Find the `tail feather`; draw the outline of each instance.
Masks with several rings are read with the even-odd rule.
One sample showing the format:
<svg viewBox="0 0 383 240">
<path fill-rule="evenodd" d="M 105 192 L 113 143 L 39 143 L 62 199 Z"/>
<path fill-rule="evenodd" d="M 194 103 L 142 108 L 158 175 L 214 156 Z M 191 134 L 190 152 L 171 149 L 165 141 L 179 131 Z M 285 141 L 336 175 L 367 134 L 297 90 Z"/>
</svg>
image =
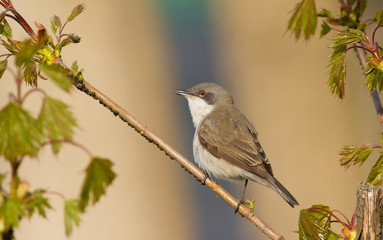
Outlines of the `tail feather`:
<svg viewBox="0 0 383 240">
<path fill-rule="evenodd" d="M 270 176 L 270 182 L 269 180 L 270 186 L 271 190 L 272 189 L 282 197 L 290 206 L 294 208 L 295 205 L 299 205 L 299 204 L 292 194 L 276 179 L 274 177 Z"/>
</svg>

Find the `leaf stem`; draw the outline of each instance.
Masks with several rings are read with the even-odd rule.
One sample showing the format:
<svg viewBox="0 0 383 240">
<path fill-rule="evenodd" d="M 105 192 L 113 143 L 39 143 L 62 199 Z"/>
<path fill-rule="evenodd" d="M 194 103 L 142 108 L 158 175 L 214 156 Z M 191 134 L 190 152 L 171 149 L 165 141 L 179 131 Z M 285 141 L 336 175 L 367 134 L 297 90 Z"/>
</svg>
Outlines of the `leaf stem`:
<svg viewBox="0 0 383 240">
<path fill-rule="evenodd" d="M 375 35 L 377 31 L 380 27 L 378 25 L 374 30 L 372 36 L 372 42 L 375 43 Z M 378 49 L 375 50 L 378 51 Z"/>
<path fill-rule="evenodd" d="M 45 191 L 45 194 L 48 194 L 55 195 L 63 199 L 64 200 L 66 200 L 66 198 L 62 193 L 55 191 Z"/>
<path fill-rule="evenodd" d="M 383 146 L 376 144 L 363 144 L 359 146 L 362 146 L 360 147 L 365 146 L 373 148 L 383 148 Z"/>
<path fill-rule="evenodd" d="M 351 49 L 359 48 L 369 52 L 372 54 L 374 54 L 374 52 L 366 46 L 363 44 L 365 46 L 360 46 L 355 44 L 352 46 L 348 47 L 345 51 L 345 53 Z"/>
<path fill-rule="evenodd" d="M 44 96 L 44 97 L 46 96 L 46 92 L 43 90 L 39 88 L 34 88 L 26 92 L 22 98 L 21 99 L 21 105 L 25 100 L 31 93 L 38 92 L 42 93 Z"/>
<path fill-rule="evenodd" d="M 60 44 L 61 39 L 62 35 L 62 31 L 63 31 L 68 22 L 67 20 L 60 29 L 59 31 L 58 38 L 58 44 Z"/>
<path fill-rule="evenodd" d="M 0 58 L 2 57 L 6 57 L 7 60 L 10 56 L 15 55 L 12 53 L 8 53 L 6 54 L 2 54 L 1 53 Z"/>
<path fill-rule="evenodd" d="M 351 226 L 348 225 L 342 221 L 334 214 L 333 213 L 334 211 L 341 212 L 337 210 L 331 211 L 321 208 L 317 207 L 312 207 L 305 210 L 320 210 L 326 212 L 336 219 L 338 222 L 339 223 L 345 227 L 345 228 L 350 229 L 351 229 Z M 344 216 L 347 221 L 349 222 L 347 218 L 346 218 L 343 213 L 342 216 Z"/>
<path fill-rule="evenodd" d="M 64 139 L 62 140 L 53 140 L 42 143 L 42 146 L 49 145 L 47 144 L 63 143 L 67 143 L 77 147 L 81 149 L 91 157 L 94 155 L 84 146 L 76 142 L 70 140 L 66 140 Z"/>
</svg>

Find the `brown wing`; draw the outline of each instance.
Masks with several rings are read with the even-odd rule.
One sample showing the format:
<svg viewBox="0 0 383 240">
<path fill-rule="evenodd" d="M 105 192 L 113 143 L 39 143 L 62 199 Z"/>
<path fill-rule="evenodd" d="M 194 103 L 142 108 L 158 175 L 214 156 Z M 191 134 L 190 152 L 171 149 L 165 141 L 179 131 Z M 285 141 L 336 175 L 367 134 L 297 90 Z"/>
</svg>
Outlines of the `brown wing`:
<svg viewBox="0 0 383 240">
<path fill-rule="evenodd" d="M 211 154 L 227 161 L 261 177 L 266 178 L 268 173 L 273 176 L 271 166 L 258 140 L 256 131 L 252 123 L 247 120 L 244 115 L 234 108 L 232 106 L 230 109 L 226 108 L 222 112 L 222 109 L 215 109 L 213 113 L 209 114 L 201 124 L 198 130 L 199 140 L 202 145 L 206 147 Z"/>
</svg>

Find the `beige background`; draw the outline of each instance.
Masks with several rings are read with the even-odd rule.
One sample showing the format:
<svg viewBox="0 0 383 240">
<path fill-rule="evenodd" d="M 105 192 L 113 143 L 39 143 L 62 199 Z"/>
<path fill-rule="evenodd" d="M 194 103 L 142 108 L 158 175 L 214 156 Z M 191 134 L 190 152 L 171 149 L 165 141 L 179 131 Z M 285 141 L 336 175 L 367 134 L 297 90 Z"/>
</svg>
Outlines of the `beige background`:
<svg viewBox="0 0 383 240">
<path fill-rule="evenodd" d="M 372 161 L 359 168 L 355 167 L 347 171 L 339 166 L 337 153 L 344 144 L 378 143 L 379 125 L 358 64 L 350 50 L 348 59 L 346 98 L 341 104 L 330 92 L 327 86 L 328 40 L 295 41 L 289 34 L 284 34 L 290 11 L 295 5 L 296 0 L 279 1 L 223 0 L 210 0 L 209 12 L 215 41 L 216 65 L 223 84 L 233 93 L 237 106 L 255 123 L 264 147 L 272 163 L 275 175 L 298 199 L 300 206 L 294 209 L 287 206 L 274 192 L 252 183 L 248 189 L 248 197 L 256 197 L 255 212 L 288 239 L 296 239 L 297 222 L 300 209 L 321 203 L 344 212 L 350 219 L 355 207 L 355 194 L 358 183 L 367 177 Z M 75 229 L 72 239 L 200 239 L 196 201 L 187 187 L 197 183 L 182 169 L 94 100 L 75 89 L 69 97 L 48 82 L 41 82 L 41 87 L 52 95 L 63 99 L 70 104 L 78 119 L 79 127 L 76 132 L 76 140 L 84 144 L 95 155 L 107 157 L 113 160 L 118 177 L 101 201 L 84 215 L 80 227 Z M 87 10 L 72 24 L 68 25 L 66 31 L 78 33 L 82 38 L 81 44 L 68 47 L 63 52 L 64 62 L 68 65 L 77 60 L 87 80 L 117 102 L 182 153 L 190 153 L 191 146 L 186 144 L 185 133 L 192 123 L 190 117 L 181 116 L 186 101 L 175 95 L 174 90 L 185 86 L 176 77 L 167 27 L 156 1 L 145 0 L 111 1 L 96 1 L 84 0 Z M 21 177 L 29 181 L 32 188 L 45 188 L 63 193 L 68 198 L 76 197 L 83 177 L 82 171 L 88 162 L 87 155 L 78 149 L 67 145 L 59 156 L 52 156 L 49 148 L 44 149 L 38 160 L 27 160 L 21 169 Z M 55 210 L 50 212 L 47 220 L 36 217 L 23 220 L 16 232 L 17 239 L 65 239 L 61 197 L 50 195 Z M 54 13 L 64 19 L 79 1 L 28 0 L 30 1 L 14 1 L 15 8 L 31 23 L 36 20 L 48 27 L 50 18 Z M 268 239 L 255 228 L 243 218 L 232 215 L 242 232 L 238 239 Z M 2 106 L 8 101 L 8 93 L 15 89 L 11 76 L 7 75 L 0 80 L 0 102 Z M 26 106 L 36 113 L 42 97 L 36 94 Z M 336 11 L 336 1 L 318 1 L 318 5 Z M 25 37 L 16 24 L 11 24 L 21 40 Z M 1 172 L 10 171 L 2 159 L 0 165 Z"/>
</svg>

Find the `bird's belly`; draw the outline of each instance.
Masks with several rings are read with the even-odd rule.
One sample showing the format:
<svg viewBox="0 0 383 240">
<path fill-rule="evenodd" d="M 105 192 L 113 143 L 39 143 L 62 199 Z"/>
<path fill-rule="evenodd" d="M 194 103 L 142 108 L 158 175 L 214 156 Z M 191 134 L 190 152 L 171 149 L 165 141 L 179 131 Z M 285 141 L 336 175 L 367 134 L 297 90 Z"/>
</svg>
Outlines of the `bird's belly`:
<svg viewBox="0 0 383 240">
<path fill-rule="evenodd" d="M 195 160 L 200 167 L 211 175 L 215 176 L 217 178 L 231 180 L 242 180 L 248 178 L 249 173 L 246 171 L 226 161 L 227 160 L 220 159 L 211 154 L 201 145 L 199 141 L 198 136 L 195 135 L 193 142 L 193 152 Z"/>
</svg>

